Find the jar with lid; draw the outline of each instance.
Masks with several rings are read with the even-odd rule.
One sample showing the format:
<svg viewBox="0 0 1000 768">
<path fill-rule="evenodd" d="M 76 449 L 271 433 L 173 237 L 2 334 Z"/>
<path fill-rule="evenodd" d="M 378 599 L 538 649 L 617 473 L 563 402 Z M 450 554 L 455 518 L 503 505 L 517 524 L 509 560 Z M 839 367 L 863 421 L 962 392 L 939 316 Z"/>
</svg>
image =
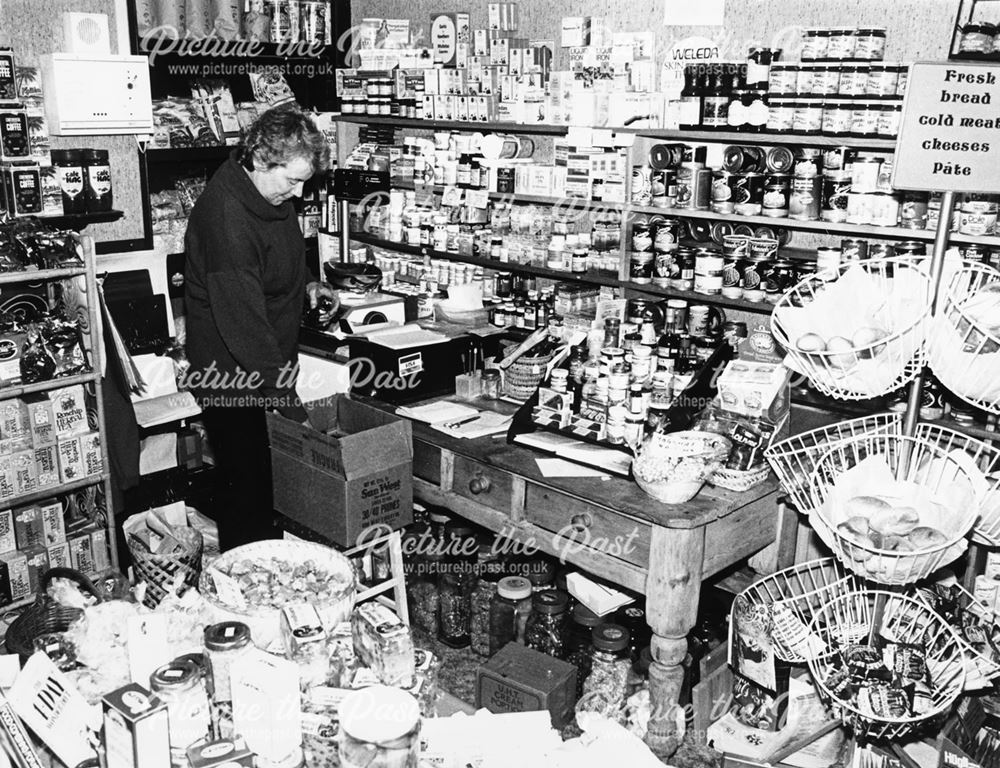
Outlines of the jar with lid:
<svg viewBox="0 0 1000 768">
<path fill-rule="evenodd" d="M 866 101 L 856 101 L 852 112 L 851 137 L 877 137 L 880 111 L 880 106 L 878 102 Z"/>
<path fill-rule="evenodd" d="M 473 589 L 471 600 L 470 646 L 473 652 L 481 656 L 491 656 L 491 616 L 492 604 L 498 591 L 498 585 L 504 574 L 504 564 L 496 560 L 479 563 L 476 585 Z M 485 551 L 481 543 L 480 544 L 480 555 Z"/>
<path fill-rule="evenodd" d="M 858 65 L 850 65 L 840 68 L 839 73 L 839 80 L 836 93 L 841 96 L 850 97 L 856 97 L 866 95 L 868 87 L 869 67 Z"/>
<path fill-rule="evenodd" d="M 250 628 L 244 622 L 228 621 L 207 626 L 204 631 L 204 647 L 209 663 L 212 683 L 211 688 L 211 719 L 216 736 L 220 738 L 228 738 L 234 735 L 230 670 L 233 663 L 252 649 Z"/>
<path fill-rule="evenodd" d="M 817 133 L 822 130 L 823 114 L 823 102 L 819 101 L 802 101 L 796 102 L 792 130 L 798 133 Z"/>
<path fill-rule="evenodd" d="M 972 54 L 991 54 L 994 49 L 994 38 L 997 33 L 997 26 L 987 23 L 972 23 L 964 25 L 961 29 L 961 36 L 959 42 L 959 53 Z"/>
<path fill-rule="evenodd" d="M 572 611 L 572 619 L 568 635 L 566 660 L 577 667 L 576 688 L 576 697 L 579 698 L 582 694 L 585 681 L 591 670 L 593 655 L 593 629 L 604 623 L 604 619 L 582 604 L 577 604 Z"/>
<path fill-rule="evenodd" d="M 463 521 L 452 520 L 445 526 L 446 548 L 438 580 L 438 598 L 439 602 L 438 623 L 438 640 L 452 648 L 464 648 L 470 644 L 471 601 L 472 591 L 475 584 L 475 565 L 477 557 L 478 545 L 472 528 Z"/>
<path fill-rule="evenodd" d="M 805 31 L 800 57 L 802 61 L 809 61 L 827 58 L 830 38 L 830 30 L 824 29 L 809 29 Z"/>
<path fill-rule="evenodd" d="M 898 68 L 892 65 L 880 64 L 874 64 L 868 68 L 865 86 L 864 95 L 875 97 L 895 97 L 898 84 Z"/>
<path fill-rule="evenodd" d="M 85 189 L 83 153 L 80 149 L 53 150 L 51 152 L 52 163 L 62 195 L 63 214 L 77 214 L 87 212 L 87 201 Z"/>
<path fill-rule="evenodd" d="M 83 153 L 83 162 L 85 166 L 85 187 L 86 209 L 88 213 L 111 211 L 113 203 L 113 192 L 108 150 L 86 149 Z"/>
<path fill-rule="evenodd" d="M 496 594 L 491 598 L 489 626 L 489 652 L 492 656 L 510 642 L 524 640 L 525 628 L 532 609 L 532 599 L 531 584 L 526 578 L 519 576 L 507 576 L 498 581 Z"/>
<path fill-rule="evenodd" d="M 835 101 L 826 101 L 823 106 L 822 133 L 830 136 L 848 135 L 851 129 L 853 117 L 853 102 L 837 100 Z"/>
<path fill-rule="evenodd" d="M 493 369 L 486 369 L 482 375 L 482 395 L 484 399 L 497 400 L 500 398 L 500 374 L 499 370 Z"/>
<path fill-rule="evenodd" d="M 880 105 L 878 116 L 877 131 L 879 137 L 894 138 L 898 135 L 902 114 L 902 99 L 897 98 Z"/>
<path fill-rule="evenodd" d="M 816 68 L 813 74 L 811 91 L 812 95 L 823 96 L 836 95 L 840 86 L 841 72 L 839 66 L 825 65 Z"/>
<path fill-rule="evenodd" d="M 208 698 L 202 671 L 197 663 L 189 659 L 177 659 L 154 670 L 150 678 L 150 689 L 167 705 L 171 760 L 171 764 L 177 768 L 186 768 L 188 762 L 186 749 L 196 742 L 208 738 L 211 724 Z"/>
<path fill-rule="evenodd" d="M 519 569 L 520 573 L 531 582 L 533 593 L 554 589 L 555 575 L 555 562 L 547 557 L 539 555 L 529 558 L 522 563 Z"/>
<path fill-rule="evenodd" d="M 576 705 L 576 712 L 595 712 L 615 721 L 621 721 L 626 698 L 628 674 L 632 664 L 629 652 L 629 633 L 623 626 L 608 623 L 595 627 L 592 631 L 593 652 L 591 670 L 584 683 L 582 695 Z"/>
<path fill-rule="evenodd" d="M 855 30 L 853 58 L 870 61 L 881 61 L 884 57 L 886 42 L 886 28 L 862 28 Z"/>
<path fill-rule="evenodd" d="M 826 58 L 834 60 L 843 59 L 850 59 L 854 58 L 855 52 L 855 30 L 851 29 L 837 28 L 829 30 L 830 34 Z"/>
<path fill-rule="evenodd" d="M 415 768 L 418 763 L 420 748 L 420 708 L 417 699 L 405 690 L 383 685 L 374 685 L 351 692 L 345 696 L 338 709 L 340 736 L 338 751 L 341 768 Z"/>
<path fill-rule="evenodd" d="M 528 647 L 557 658 L 564 658 L 567 628 L 566 613 L 568 605 L 568 597 L 566 593 L 553 589 L 549 589 L 534 594 L 532 598 L 532 611 L 525 628 L 525 643 Z"/>
</svg>

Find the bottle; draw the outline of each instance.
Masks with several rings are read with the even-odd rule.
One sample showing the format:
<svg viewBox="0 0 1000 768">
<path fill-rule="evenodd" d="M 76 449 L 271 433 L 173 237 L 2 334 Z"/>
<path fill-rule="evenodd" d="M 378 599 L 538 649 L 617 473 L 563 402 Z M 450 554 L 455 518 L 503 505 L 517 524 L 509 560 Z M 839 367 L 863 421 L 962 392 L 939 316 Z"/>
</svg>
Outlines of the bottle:
<svg viewBox="0 0 1000 768">
<path fill-rule="evenodd" d="M 577 699 L 582 695 L 584 683 L 591 670 L 593 649 L 592 639 L 593 629 L 603 623 L 603 619 L 582 604 L 577 604 L 572 610 L 572 621 L 567 642 L 567 653 L 566 660 L 577 667 L 576 690 Z"/>
<path fill-rule="evenodd" d="M 680 95 L 678 118 L 679 128 L 683 130 L 696 130 L 701 127 L 702 115 L 702 96 L 699 86 L 697 68 L 688 65 L 684 71 L 684 77 L 685 83 Z"/>
<path fill-rule="evenodd" d="M 709 75 L 708 85 L 703 102 L 702 124 L 704 129 L 713 130 L 725 130 L 728 125 L 728 114 L 730 99 L 730 95 L 725 86 L 724 76 L 720 73 Z"/>
<path fill-rule="evenodd" d="M 629 655 L 629 633 L 623 626 L 608 623 L 595 627 L 592 632 L 593 652 L 591 670 L 584 684 L 582 695 L 576 706 L 576 712 L 586 711 L 600 713 L 612 720 L 620 720 L 625 704 L 629 671 L 632 665 Z"/>
<path fill-rule="evenodd" d="M 529 647 L 557 658 L 564 659 L 567 627 L 566 614 L 568 603 L 568 597 L 566 593 L 553 589 L 549 589 L 534 594 L 532 598 L 532 611 L 525 628 L 525 644 Z"/>
<path fill-rule="evenodd" d="M 208 626 L 204 631 L 204 646 L 211 672 L 211 718 L 216 737 L 231 738 L 234 734 L 230 670 L 233 663 L 252 649 L 250 628 L 244 622 L 228 621 Z"/>
<path fill-rule="evenodd" d="M 523 640 L 523 632 L 521 628 L 525 625 L 531 609 L 531 583 L 521 576 L 508 576 L 499 580 L 496 593 L 491 600 L 489 630 L 489 652 L 491 656 L 500 650 L 508 643 L 519 639 Z"/>
<path fill-rule="evenodd" d="M 111 211 L 113 203 L 113 194 L 109 160 L 109 154 L 107 150 L 87 149 L 83 151 L 83 161 L 85 165 L 85 187 L 86 209 L 88 213 Z"/>
<path fill-rule="evenodd" d="M 446 525 L 446 550 L 438 583 L 439 614 L 438 640 L 452 648 L 464 648 L 470 644 L 471 608 L 471 596 L 475 581 L 474 569 L 477 558 L 478 545 L 472 528 L 463 521 L 453 520 Z"/>
<path fill-rule="evenodd" d="M 190 660 L 175 660 L 156 669 L 150 677 L 150 689 L 167 705 L 171 761 L 171 765 L 177 768 L 183 768 L 188 765 L 186 750 L 189 746 L 209 736 L 210 724 L 209 704 L 201 670 L 198 664 Z"/>
</svg>

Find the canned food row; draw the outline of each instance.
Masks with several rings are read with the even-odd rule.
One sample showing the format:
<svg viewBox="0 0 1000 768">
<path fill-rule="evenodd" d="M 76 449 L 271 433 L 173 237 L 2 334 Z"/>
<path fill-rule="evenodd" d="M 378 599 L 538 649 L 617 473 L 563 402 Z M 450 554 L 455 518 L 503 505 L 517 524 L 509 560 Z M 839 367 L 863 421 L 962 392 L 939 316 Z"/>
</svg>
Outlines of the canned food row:
<svg viewBox="0 0 1000 768">
<path fill-rule="evenodd" d="M 793 96 L 772 96 L 767 99 L 768 109 L 766 128 L 769 132 L 786 133 L 818 134 L 832 136 L 849 136 L 859 138 L 895 138 L 898 134 L 902 113 L 902 99 L 898 97 L 883 99 L 858 99 L 832 98 L 803 100 Z"/>
</svg>

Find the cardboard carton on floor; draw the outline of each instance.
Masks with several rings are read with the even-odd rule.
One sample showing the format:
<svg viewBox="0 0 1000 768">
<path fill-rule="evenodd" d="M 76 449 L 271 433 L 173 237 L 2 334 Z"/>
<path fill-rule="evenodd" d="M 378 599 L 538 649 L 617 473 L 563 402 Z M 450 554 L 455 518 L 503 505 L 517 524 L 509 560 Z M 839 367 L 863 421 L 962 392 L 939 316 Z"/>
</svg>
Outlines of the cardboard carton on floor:
<svg viewBox="0 0 1000 768">
<path fill-rule="evenodd" d="M 362 532 L 374 526 L 398 529 L 412 522 L 412 439 L 410 422 L 341 394 L 307 404 L 311 427 L 272 413 L 267 414 L 273 473 L 274 507 L 278 512 L 341 545 L 353 546 Z"/>
</svg>

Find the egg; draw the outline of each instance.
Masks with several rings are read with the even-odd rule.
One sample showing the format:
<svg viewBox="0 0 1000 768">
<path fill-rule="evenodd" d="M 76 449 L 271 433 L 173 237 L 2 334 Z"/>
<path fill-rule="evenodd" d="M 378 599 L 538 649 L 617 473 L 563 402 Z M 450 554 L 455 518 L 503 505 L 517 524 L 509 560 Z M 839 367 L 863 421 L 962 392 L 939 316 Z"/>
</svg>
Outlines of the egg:
<svg viewBox="0 0 1000 768">
<path fill-rule="evenodd" d="M 822 352 L 826 350 L 826 344 L 822 337 L 814 333 L 807 333 L 800 337 L 796 343 L 796 347 L 799 351 L 809 353 L 818 352 Z"/>
<path fill-rule="evenodd" d="M 853 344 L 849 339 L 837 336 L 832 338 L 828 341 L 826 350 L 829 354 L 828 359 L 830 365 L 835 368 L 846 368 L 852 366 L 856 359 Z"/>
<path fill-rule="evenodd" d="M 862 327 L 852 335 L 851 342 L 855 348 L 859 350 L 858 356 L 865 359 L 869 359 L 881 353 L 885 348 L 884 344 L 876 344 L 881 340 L 889 336 L 888 332 L 880 328 L 874 327 Z"/>
</svg>

